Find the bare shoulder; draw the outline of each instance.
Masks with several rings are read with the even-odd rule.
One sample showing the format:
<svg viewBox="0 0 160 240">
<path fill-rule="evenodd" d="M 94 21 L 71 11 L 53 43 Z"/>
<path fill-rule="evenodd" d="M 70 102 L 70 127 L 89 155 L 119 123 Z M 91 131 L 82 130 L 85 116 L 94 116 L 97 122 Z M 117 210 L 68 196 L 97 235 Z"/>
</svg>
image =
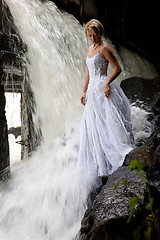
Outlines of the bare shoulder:
<svg viewBox="0 0 160 240">
<path fill-rule="evenodd" d="M 88 53 L 92 52 L 92 47 L 91 45 L 88 49 Z"/>
<path fill-rule="evenodd" d="M 92 49 L 92 45 L 87 49 L 90 50 Z"/>
<path fill-rule="evenodd" d="M 100 52 L 101 52 L 101 54 L 105 56 L 106 55 L 113 55 L 114 53 L 111 47 L 105 42 L 103 42 L 103 45 Z"/>
<path fill-rule="evenodd" d="M 103 45 L 101 49 L 100 54 L 105 58 L 106 58 L 107 61 L 110 62 L 113 67 L 115 67 L 115 66 L 119 69 L 121 69 L 116 57 L 112 48 L 105 42 L 103 42 Z"/>
</svg>

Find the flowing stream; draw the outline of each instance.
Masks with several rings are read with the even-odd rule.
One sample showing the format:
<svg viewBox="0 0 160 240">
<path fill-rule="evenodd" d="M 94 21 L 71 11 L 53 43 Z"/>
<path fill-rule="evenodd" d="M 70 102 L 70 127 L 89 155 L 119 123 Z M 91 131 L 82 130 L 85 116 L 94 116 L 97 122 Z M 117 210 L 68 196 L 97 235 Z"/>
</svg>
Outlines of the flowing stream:
<svg viewBox="0 0 160 240">
<path fill-rule="evenodd" d="M 16 26 L 22 39 L 27 46 L 27 69 L 36 104 L 36 110 L 33 114 L 34 123 L 37 130 L 41 129 L 43 140 L 41 144 L 29 159 L 24 161 L 15 168 L 12 172 L 10 180 L 0 186 L 1 190 L 0 195 L 0 239 L 5 240 L 71 240 L 75 238 L 80 228 L 80 223 L 86 208 L 86 200 L 89 192 L 92 186 L 92 182 L 87 175 L 83 179 L 79 179 L 77 172 L 76 163 L 78 154 L 79 134 L 79 124 L 83 108 L 80 104 L 80 98 L 81 90 L 85 73 L 85 59 L 87 51 L 87 42 L 84 33 L 84 29 L 74 17 L 64 12 L 62 13 L 58 10 L 54 3 L 47 1 L 43 2 L 36 0 L 5 0 L 6 4 L 8 5 Z M 134 133 L 143 136 L 142 126 L 149 129 L 146 134 L 150 134 L 151 129 L 149 124 L 146 120 L 147 113 L 133 106 L 133 123 Z M 141 116 L 141 120 L 138 124 L 136 117 L 137 111 Z M 120 77 L 124 78 L 126 72 Z M 117 54 L 123 68 L 123 64 Z"/>
</svg>

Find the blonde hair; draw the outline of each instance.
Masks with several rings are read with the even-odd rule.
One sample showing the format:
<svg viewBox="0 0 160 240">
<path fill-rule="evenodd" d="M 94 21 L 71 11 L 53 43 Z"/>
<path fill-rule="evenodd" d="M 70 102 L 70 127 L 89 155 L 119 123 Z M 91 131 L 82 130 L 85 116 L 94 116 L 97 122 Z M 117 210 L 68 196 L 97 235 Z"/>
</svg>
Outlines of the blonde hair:
<svg viewBox="0 0 160 240">
<path fill-rule="evenodd" d="M 85 28 L 85 33 L 87 37 L 88 35 L 88 33 L 90 29 L 93 29 L 94 31 L 99 33 L 101 37 L 104 33 L 104 28 L 102 24 L 100 23 L 101 22 L 95 19 L 93 19 L 91 20 L 90 21 L 86 23 Z"/>
</svg>

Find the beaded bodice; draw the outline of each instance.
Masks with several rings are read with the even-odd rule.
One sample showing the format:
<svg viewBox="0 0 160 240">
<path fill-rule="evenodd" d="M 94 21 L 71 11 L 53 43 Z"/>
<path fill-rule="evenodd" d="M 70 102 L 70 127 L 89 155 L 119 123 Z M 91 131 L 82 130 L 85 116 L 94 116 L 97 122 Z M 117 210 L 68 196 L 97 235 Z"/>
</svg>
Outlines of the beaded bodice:
<svg viewBox="0 0 160 240">
<path fill-rule="evenodd" d="M 99 50 L 95 55 L 89 58 L 90 57 L 87 57 L 86 62 L 89 72 L 89 81 L 88 90 L 94 90 L 98 83 L 99 82 L 103 79 L 107 77 L 107 74 L 108 62 L 104 57 L 99 54 Z"/>
</svg>

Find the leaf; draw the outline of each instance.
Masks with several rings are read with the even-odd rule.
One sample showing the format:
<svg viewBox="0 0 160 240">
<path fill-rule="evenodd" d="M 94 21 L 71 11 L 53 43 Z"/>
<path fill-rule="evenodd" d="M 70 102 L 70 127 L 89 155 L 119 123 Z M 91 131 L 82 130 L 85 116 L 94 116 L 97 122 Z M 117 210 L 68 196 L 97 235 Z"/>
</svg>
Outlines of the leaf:
<svg viewBox="0 0 160 240">
<path fill-rule="evenodd" d="M 145 162 L 139 162 L 137 170 L 140 171 L 144 169 L 147 165 Z"/>
<path fill-rule="evenodd" d="M 114 187 L 114 190 L 116 190 L 120 183 L 120 180 L 118 180 Z"/>
<path fill-rule="evenodd" d="M 130 209 L 129 207 L 130 211 L 133 211 L 135 206 L 136 205 L 138 201 L 138 197 L 135 196 L 129 200 Z"/>
<path fill-rule="evenodd" d="M 146 167 L 148 165 L 144 162 L 139 162 L 136 160 L 132 160 L 134 161 L 131 161 L 129 166 L 128 169 L 129 170 L 131 170 L 132 169 L 137 171 L 138 173 Z"/>
<path fill-rule="evenodd" d="M 128 182 L 125 178 L 123 182 L 125 187 L 129 186 L 128 185 Z"/>
<path fill-rule="evenodd" d="M 132 160 L 134 161 L 131 161 L 129 166 L 128 169 L 129 170 L 137 168 L 138 162 L 137 160 Z"/>
<path fill-rule="evenodd" d="M 132 218 L 132 214 L 130 214 L 128 220 L 127 219 L 127 224 L 129 224 Z"/>
<path fill-rule="evenodd" d="M 154 200 L 155 199 L 151 198 L 149 199 L 149 203 L 144 207 L 148 210 L 152 210 L 153 202 L 154 204 Z"/>
</svg>

